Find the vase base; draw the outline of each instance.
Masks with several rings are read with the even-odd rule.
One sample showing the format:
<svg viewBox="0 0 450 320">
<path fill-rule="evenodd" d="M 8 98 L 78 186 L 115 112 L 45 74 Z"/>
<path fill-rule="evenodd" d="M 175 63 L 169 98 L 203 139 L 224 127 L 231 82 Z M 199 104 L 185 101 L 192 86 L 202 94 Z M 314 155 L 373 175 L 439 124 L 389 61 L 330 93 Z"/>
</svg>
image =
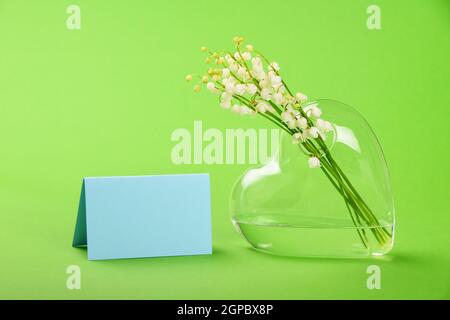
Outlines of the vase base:
<svg viewBox="0 0 450 320">
<path fill-rule="evenodd" d="M 375 227 L 350 227 L 337 224 L 331 225 L 317 224 L 316 226 L 312 225 L 310 221 L 306 224 L 302 225 L 297 224 L 293 225 L 279 224 L 264 224 L 233 219 L 233 223 L 238 230 L 243 236 L 253 247 L 259 251 L 277 255 L 301 257 L 344 258 L 361 258 L 384 255 L 392 249 L 393 245 L 392 237 L 386 237 L 386 240 L 381 243 L 376 238 L 372 229 Z M 393 225 L 384 225 L 376 228 L 382 228 L 393 235 Z M 367 240 L 365 245 L 361 239 L 361 234 Z"/>
</svg>

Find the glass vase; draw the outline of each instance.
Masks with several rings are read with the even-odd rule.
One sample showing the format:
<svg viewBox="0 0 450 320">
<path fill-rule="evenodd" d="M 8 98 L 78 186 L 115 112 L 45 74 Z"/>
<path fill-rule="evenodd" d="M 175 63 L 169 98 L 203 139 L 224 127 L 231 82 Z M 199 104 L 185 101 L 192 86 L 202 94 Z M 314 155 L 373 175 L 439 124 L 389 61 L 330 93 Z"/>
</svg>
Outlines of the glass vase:
<svg viewBox="0 0 450 320">
<path fill-rule="evenodd" d="M 388 169 L 381 147 L 374 133 L 362 115 L 349 106 L 334 100 L 317 100 L 303 107 L 305 112 L 312 106 L 317 106 L 323 111 L 323 118 L 333 125 L 326 137 L 316 139 L 318 144 L 324 143 L 318 156 L 321 166 L 316 168 L 309 168 L 308 163 L 310 153 L 302 143 L 294 144 L 291 134 L 286 133 L 281 134 L 279 147 L 270 161 L 259 167 L 249 169 L 238 179 L 232 191 L 230 208 L 233 224 L 252 247 L 263 252 L 288 256 L 321 257 L 362 257 L 384 255 L 392 249 L 394 241 L 394 206 Z"/>
</svg>

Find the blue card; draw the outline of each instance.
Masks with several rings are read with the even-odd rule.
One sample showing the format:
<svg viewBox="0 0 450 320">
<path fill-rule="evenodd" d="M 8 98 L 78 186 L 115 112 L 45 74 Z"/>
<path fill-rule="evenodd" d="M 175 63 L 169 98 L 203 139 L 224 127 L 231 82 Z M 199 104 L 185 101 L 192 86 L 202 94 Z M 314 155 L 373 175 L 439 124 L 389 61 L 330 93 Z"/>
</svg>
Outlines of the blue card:
<svg viewBox="0 0 450 320">
<path fill-rule="evenodd" d="M 210 203 L 210 187 L 209 174 L 188 174 L 182 175 L 83 178 L 83 182 L 73 243 L 74 247 L 88 246 L 88 260 L 149 257 L 212 254 L 212 245 Z"/>
</svg>

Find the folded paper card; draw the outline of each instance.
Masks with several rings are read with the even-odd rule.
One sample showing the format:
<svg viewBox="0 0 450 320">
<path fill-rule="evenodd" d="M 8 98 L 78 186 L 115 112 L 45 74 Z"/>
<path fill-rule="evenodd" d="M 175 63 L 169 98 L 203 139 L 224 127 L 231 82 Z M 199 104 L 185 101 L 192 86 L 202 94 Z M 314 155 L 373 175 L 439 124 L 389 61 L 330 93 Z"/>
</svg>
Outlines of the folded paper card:
<svg viewBox="0 0 450 320">
<path fill-rule="evenodd" d="M 206 254 L 212 254 L 210 203 L 210 189 L 209 174 L 192 174 L 190 175 L 175 175 L 120 177 L 84 178 L 83 182 L 73 243 L 74 247 L 88 246 L 88 256 L 89 260 L 189 255 Z"/>
</svg>

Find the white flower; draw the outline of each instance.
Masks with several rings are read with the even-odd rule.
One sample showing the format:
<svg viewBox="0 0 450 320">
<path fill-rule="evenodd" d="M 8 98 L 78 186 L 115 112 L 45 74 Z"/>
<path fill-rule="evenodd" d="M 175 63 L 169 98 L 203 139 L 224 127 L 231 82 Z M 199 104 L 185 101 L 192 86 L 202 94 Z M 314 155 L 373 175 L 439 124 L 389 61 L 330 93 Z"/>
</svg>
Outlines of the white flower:
<svg viewBox="0 0 450 320">
<path fill-rule="evenodd" d="M 229 68 L 231 71 L 235 73 L 235 71 L 236 73 L 239 67 L 238 64 L 233 61 L 232 63 L 229 63 Z"/>
<path fill-rule="evenodd" d="M 296 94 L 295 97 L 296 98 L 298 102 L 303 102 L 307 100 L 308 99 L 307 96 L 302 93 L 300 93 L 300 92 Z"/>
<path fill-rule="evenodd" d="M 228 68 L 224 68 L 223 70 L 222 68 L 222 75 L 223 77 L 228 78 L 230 75 L 230 70 Z"/>
<path fill-rule="evenodd" d="M 228 84 L 235 84 L 235 80 L 236 81 L 233 77 L 230 77 L 222 79 L 222 83 L 224 86 Z"/>
<path fill-rule="evenodd" d="M 282 103 L 284 99 L 283 95 L 281 93 L 277 92 L 278 93 L 273 94 L 271 98 L 272 101 L 276 104 L 282 104 Z"/>
<path fill-rule="evenodd" d="M 228 109 L 230 108 L 231 103 L 232 95 L 226 92 L 224 92 L 223 94 L 222 92 L 220 104 L 223 108 Z"/>
<path fill-rule="evenodd" d="M 261 92 L 261 96 L 264 100 L 269 101 L 271 98 L 271 90 L 267 89 L 268 88 L 263 88 Z"/>
<path fill-rule="evenodd" d="M 312 105 L 309 110 L 312 116 L 316 118 L 319 118 L 320 117 L 322 113 L 321 109 L 316 106 L 318 105 Z"/>
<path fill-rule="evenodd" d="M 253 77 L 259 81 L 260 81 L 265 78 L 266 78 L 266 73 L 265 75 L 264 71 L 258 71 L 252 70 L 251 73 Z"/>
<path fill-rule="evenodd" d="M 294 120 L 294 118 L 291 112 L 287 111 L 285 111 L 281 113 L 281 117 L 284 122 L 288 122 L 292 120 Z"/>
<path fill-rule="evenodd" d="M 258 103 L 256 107 L 256 110 L 261 113 L 265 113 L 269 108 L 268 108 L 269 106 L 266 102 L 262 101 L 258 102 Z"/>
<path fill-rule="evenodd" d="M 237 73 L 237 75 L 241 78 L 245 79 L 248 78 L 248 74 L 245 68 L 241 67 L 239 67 Z"/>
<path fill-rule="evenodd" d="M 229 77 L 222 80 L 222 84 L 224 85 L 226 93 L 233 94 L 235 90 L 235 85 L 236 81 L 233 77 Z"/>
<path fill-rule="evenodd" d="M 239 52 L 235 52 L 234 54 L 234 58 L 236 61 L 240 61 L 241 60 L 241 56 L 240 56 Z"/>
<path fill-rule="evenodd" d="M 250 53 L 251 52 L 244 52 L 242 55 L 243 59 L 246 61 L 250 60 L 252 57 Z"/>
<path fill-rule="evenodd" d="M 256 57 L 252 59 L 252 74 L 256 79 L 261 80 L 265 78 L 266 76 L 264 71 L 262 62 L 260 58 L 258 57 Z"/>
<path fill-rule="evenodd" d="M 261 68 L 262 70 L 262 61 L 259 57 L 255 57 L 253 58 L 252 59 L 252 65 L 254 69 L 258 69 Z"/>
<path fill-rule="evenodd" d="M 257 88 L 256 85 L 252 84 L 248 84 L 247 87 L 247 93 L 251 95 L 253 95 L 257 92 Z"/>
<path fill-rule="evenodd" d="M 230 65 L 236 64 L 236 62 L 231 56 L 227 54 L 225 57 L 226 62 Z"/>
<path fill-rule="evenodd" d="M 227 82 L 225 85 L 225 91 L 230 94 L 233 94 L 235 91 L 235 87 L 234 83 L 230 82 Z"/>
<path fill-rule="evenodd" d="M 302 129 L 306 129 L 307 127 L 307 119 L 303 117 L 301 117 L 297 119 L 297 127 L 301 128 Z"/>
<path fill-rule="evenodd" d="M 303 133 L 295 133 L 292 138 L 293 138 L 292 140 L 294 141 L 291 141 L 295 144 L 299 144 L 300 142 L 304 142 L 305 139 L 304 138 L 302 134 Z"/>
<path fill-rule="evenodd" d="M 264 77 L 263 71 L 259 70 L 252 69 L 250 72 L 250 73 L 255 79 L 260 80 Z"/>
<path fill-rule="evenodd" d="M 319 119 L 316 120 L 316 124 L 315 125 L 318 129 L 319 131 L 323 132 L 327 132 L 327 128 L 329 128 L 329 125 L 326 124 L 327 121 L 323 121 L 325 120 L 319 118 Z"/>
<path fill-rule="evenodd" d="M 275 73 L 274 71 L 269 71 L 268 74 L 267 73 L 270 83 L 270 84 L 273 88 L 277 89 L 282 86 L 282 78 Z"/>
<path fill-rule="evenodd" d="M 316 127 L 312 127 L 310 128 L 306 130 L 305 129 L 305 133 L 306 133 L 308 138 L 314 138 L 314 139 L 319 137 L 319 131 Z"/>
<path fill-rule="evenodd" d="M 316 122 L 315 126 L 318 128 L 319 132 L 320 135 L 322 139 L 326 139 L 326 133 L 332 131 L 333 129 L 332 124 L 328 121 L 326 121 L 320 118 L 316 120 Z"/>
<path fill-rule="evenodd" d="M 321 165 L 320 161 L 317 157 L 313 156 L 309 158 L 308 163 L 309 167 L 312 168 L 319 168 Z"/>
<path fill-rule="evenodd" d="M 239 84 L 235 86 L 235 93 L 239 94 L 240 95 L 244 95 L 246 93 L 247 87 L 245 84 Z"/>
<path fill-rule="evenodd" d="M 240 111 L 239 111 L 241 115 L 247 115 L 252 114 L 252 110 L 248 107 L 244 105 L 243 104 L 240 108 Z"/>
<path fill-rule="evenodd" d="M 236 113 L 240 113 L 241 111 L 241 106 L 240 106 L 236 104 L 237 105 L 233 105 L 231 109 L 232 112 Z"/>
<path fill-rule="evenodd" d="M 224 91 L 221 95 L 221 100 L 230 100 L 231 102 L 232 96 L 232 95 L 225 92 Z"/>
<path fill-rule="evenodd" d="M 281 85 L 282 87 L 282 78 L 279 76 L 272 76 L 270 79 L 271 84 L 273 88 L 278 89 Z"/>
<path fill-rule="evenodd" d="M 216 85 L 212 82 L 208 82 L 206 86 L 208 90 L 209 90 L 213 93 L 217 93 L 220 91 L 214 86 Z"/>
</svg>

